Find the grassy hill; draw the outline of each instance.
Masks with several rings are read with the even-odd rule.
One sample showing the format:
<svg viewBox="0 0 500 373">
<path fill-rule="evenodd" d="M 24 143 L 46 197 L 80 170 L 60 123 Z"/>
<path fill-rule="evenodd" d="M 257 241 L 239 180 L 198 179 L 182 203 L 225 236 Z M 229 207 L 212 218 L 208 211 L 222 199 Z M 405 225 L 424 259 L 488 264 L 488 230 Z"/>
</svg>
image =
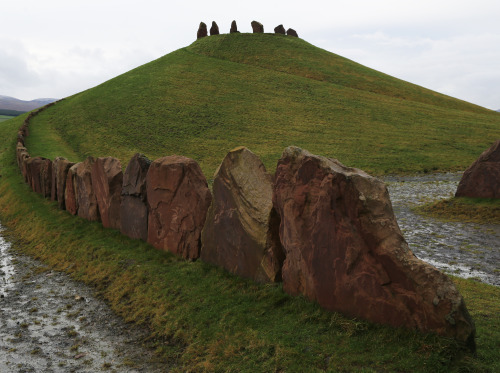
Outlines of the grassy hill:
<svg viewBox="0 0 500 373">
<path fill-rule="evenodd" d="M 99 86 L 68 98 L 34 119 L 29 147 L 36 154 L 51 157 L 59 154 L 42 138 L 56 136 L 74 150 L 79 160 L 88 155 L 101 156 L 114 155 L 126 163 L 135 152 L 141 152 L 152 158 L 176 153 L 191 157 L 198 161 L 209 178 L 228 151 L 236 146 L 245 145 L 260 156 L 268 168 L 273 171 L 284 147 L 295 144 L 315 153 L 336 158 L 347 165 L 358 167 L 375 174 L 464 169 L 500 135 L 500 114 L 396 79 L 314 46 L 300 39 L 268 34 L 233 34 L 208 37 L 113 79 Z"/>
<path fill-rule="evenodd" d="M 75 161 L 90 156 L 114 155 L 126 163 L 136 150 L 153 158 L 176 153 L 196 158 L 209 178 L 230 148 L 244 144 L 261 156 L 272 171 L 284 147 L 293 144 L 375 173 L 463 169 L 500 135 L 500 114 L 407 83 L 375 71 L 297 39 L 271 35 L 240 34 L 211 36 L 54 105 L 33 119 L 28 140 L 29 153 L 53 158 L 61 154 Z M 280 284 L 258 285 L 200 261 L 188 262 L 117 233 L 59 210 L 54 204 L 29 191 L 18 171 L 15 159 L 16 132 L 26 115 L 0 123 L 0 170 L 0 219 L 16 247 L 94 287 L 124 319 L 150 327 L 153 343 L 172 371 L 254 371 L 453 372 L 491 372 L 500 370 L 498 352 L 500 336 L 500 289 L 470 280 L 454 279 L 477 326 L 477 356 L 465 351 L 452 340 L 401 329 L 395 329 L 348 318 L 321 309 L 315 304 L 283 293 Z"/>
</svg>

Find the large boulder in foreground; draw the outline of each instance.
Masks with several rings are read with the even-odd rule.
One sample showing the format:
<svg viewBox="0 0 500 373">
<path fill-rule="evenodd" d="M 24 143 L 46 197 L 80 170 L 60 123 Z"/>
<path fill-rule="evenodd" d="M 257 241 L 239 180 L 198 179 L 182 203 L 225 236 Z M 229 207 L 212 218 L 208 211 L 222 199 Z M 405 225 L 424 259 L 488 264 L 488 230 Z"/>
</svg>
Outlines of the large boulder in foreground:
<svg viewBox="0 0 500 373">
<path fill-rule="evenodd" d="M 299 148 L 288 147 L 278 162 L 273 199 L 274 204 L 281 217 L 280 238 L 286 252 L 286 257 L 283 267 L 283 287 L 286 292 L 296 295 L 301 294 L 317 302 L 324 308 L 379 323 L 418 329 L 454 338 L 467 344 L 471 349 L 475 348 L 475 327 L 462 298 L 452 281 L 434 267 L 416 258 L 409 249 L 395 219 L 388 193 L 384 183 L 360 170 L 346 167 L 336 160 L 313 155 Z"/>
<path fill-rule="evenodd" d="M 91 167 L 91 181 L 99 209 L 99 213 L 103 227 L 108 228 L 120 229 L 120 211 L 123 174 L 120 160 L 112 157 L 97 157 Z"/>
<path fill-rule="evenodd" d="M 272 177 L 267 173 L 264 165 L 256 155 L 244 147 L 239 147 L 228 153 L 216 172 L 213 187 L 213 198 L 202 234 L 202 242 L 201 259 L 205 261 L 222 267 L 235 274 L 261 282 L 273 282 L 281 280 L 281 268 L 284 257 L 284 253 L 280 243 L 278 234 L 279 220 L 272 206 Z"/>
<path fill-rule="evenodd" d="M 479 157 L 464 173 L 457 188 L 455 196 L 460 197 L 485 198 L 500 198 L 500 140 L 497 140 L 491 147 L 482 153 Z"/>
<path fill-rule="evenodd" d="M 200 239 L 201 233 L 205 220 L 207 211 L 211 201 L 211 194 L 208 188 L 207 182 L 199 166 L 194 160 L 181 156 L 174 155 L 155 160 L 151 165 L 148 171 L 146 181 L 149 210 L 148 229 L 148 243 L 159 249 L 169 251 L 182 256 L 187 259 L 195 259 L 199 257 L 201 244 Z"/>
<path fill-rule="evenodd" d="M 96 221 L 100 220 L 100 216 L 94 187 L 92 183 L 91 172 L 92 166 L 95 162 L 95 158 L 89 156 L 84 162 L 78 163 L 69 170 L 75 168 L 74 181 L 74 185 L 78 209 L 77 215 L 89 221 Z"/>
<path fill-rule="evenodd" d="M 133 156 L 128 165 L 123 176 L 123 181 L 120 210 L 121 228 L 121 232 L 131 238 L 136 239 L 141 239 L 147 242 L 148 230 L 148 209 L 147 204 L 146 175 L 152 162 L 147 157 L 138 153 Z"/>
</svg>

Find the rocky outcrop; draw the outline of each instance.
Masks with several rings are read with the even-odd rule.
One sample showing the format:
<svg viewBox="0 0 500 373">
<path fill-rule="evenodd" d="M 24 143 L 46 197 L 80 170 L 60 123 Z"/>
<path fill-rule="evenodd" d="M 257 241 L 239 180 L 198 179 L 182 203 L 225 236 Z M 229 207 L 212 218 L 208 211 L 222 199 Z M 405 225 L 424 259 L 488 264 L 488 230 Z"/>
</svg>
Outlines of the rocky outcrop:
<svg viewBox="0 0 500 373">
<path fill-rule="evenodd" d="M 89 156 L 84 162 L 78 163 L 69 170 L 75 167 L 74 182 L 75 192 L 78 208 L 78 216 L 90 221 L 98 221 L 100 217 L 95 191 L 92 182 L 91 172 L 92 166 L 95 162 L 95 158 Z"/>
<path fill-rule="evenodd" d="M 120 229 L 120 210 L 123 175 L 121 163 L 118 159 L 111 157 L 102 157 L 96 158 L 91 168 L 91 179 L 93 188 L 99 209 L 99 213 L 103 227 L 108 228 Z"/>
<path fill-rule="evenodd" d="M 208 35 L 207 26 L 204 22 L 200 22 L 200 24 L 197 33 L 197 39 L 199 39 L 207 36 Z"/>
<path fill-rule="evenodd" d="M 252 21 L 251 24 L 251 28 L 252 26 L 253 33 L 264 33 L 264 28 L 262 24 L 256 21 Z"/>
<path fill-rule="evenodd" d="M 55 200 L 57 200 L 60 209 L 66 209 L 65 199 L 66 181 L 69 170 L 75 163 L 69 161 L 63 157 L 56 157 L 53 163 L 53 185 L 52 190 L 56 195 Z"/>
<path fill-rule="evenodd" d="M 297 37 L 298 37 L 298 35 L 296 31 L 294 29 L 290 28 L 289 28 L 286 33 L 288 36 Z"/>
<path fill-rule="evenodd" d="M 282 24 L 274 28 L 274 32 L 277 34 L 281 34 L 285 35 L 286 33 L 286 31 L 283 25 Z"/>
<path fill-rule="evenodd" d="M 464 173 L 459 183 L 455 196 L 458 197 L 485 198 L 500 198 L 500 140 L 497 140 L 491 147 L 483 152 L 479 157 Z"/>
<path fill-rule="evenodd" d="M 239 33 L 239 31 L 237 29 L 237 25 L 235 20 L 233 20 L 231 24 L 230 31 L 230 33 Z"/>
<path fill-rule="evenodd" d="M 324 308 L 379 323 L 418 329 L 451 337 L 463 342 L 473 350 L 475 329 L 461 296 L 450 279 L 432 266 L 416 258 L 409 249 L 396 222 L 387 190 L 384 183 L 360 170 L 345 167 L 336 160 L 313 155 L 296 147 L 288 147 L 284 152 L 278 164 L 274 189 L 273 202 L 281 218 L 280 236 L 286 255 L 282 272 L 284 290 L 292 295 L 303 294 L 308 298 L 316 301 Z"/>
<path fill-rule="evenodd" d="M 133 156 L 128 165 L 123 176 L 123 182 L 121 204 L 120 208 L 121 232 L 131 238 L 147 241 L 148 231 L 148 210 L 147 201 L 146 178 L 151 162 L 146 156 L 137 153 Z"/>
<path fill-rule="evenodd" d="M 210 29 L 210 35 L 219 35 L 219 28 L 215 21 L 214 22 L 213 20 L 212 25 Z"/>
<path fill-rule="evenodd" d="M 76 163 L 68 169 L 68 171 L 65 186 L 65 207 L 68 212 L 73 215 L 77 215 L 78 211 L 78 204 L 76 188 L 76 170 L 80 167 L 80 163 Z"/>
<path fill-rule="evenodd" d="M 207 211 L 211 201 L 211 195 L 205 178 L 199 166 L 194 160 L 181 156 L 174 155 L 158 159 L 153 162 L 148 171 L 146 180 L 149 209 L 148 230 L 148 242 L 157 248 L 175 253 L 187 259 L 195 259 L 199 257 L 201 231 L 205 221 Z"/>
<path fill-rule="evenodd" d="M 280 243 L 278 233 L 279 221 L 272 205 L 272 177 L 267 173 L 263 164 L 255 154 L 243 147 L 239 147 L 228 153 L 216 172 L 213 187 L 213 197 L 202 234 L 202 242 L 201 259 L 205 261 L 222 267 L 235 274 L 261 282 L 272 282 L 281 280 L 281 268 L 284 257 L 284 253 Z"/>
</svg>

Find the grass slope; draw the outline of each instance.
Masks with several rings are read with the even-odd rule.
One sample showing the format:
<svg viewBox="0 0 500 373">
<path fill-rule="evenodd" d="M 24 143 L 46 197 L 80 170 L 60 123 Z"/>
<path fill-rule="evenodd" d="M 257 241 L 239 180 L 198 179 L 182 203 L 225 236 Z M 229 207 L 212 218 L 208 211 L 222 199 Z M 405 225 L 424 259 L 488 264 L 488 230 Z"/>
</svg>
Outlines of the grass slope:
<svg viewBox="0 0 500 373">
<path fill-rule="evenodd" d="M 128 239 L 114 230 L 104 229 L 99 223 L 89 222 L 58 209 L 55 204 L 30 191 L 20 175 L 15 160 L 16 131 L 25 115 L 0 124 L 0 137 L 6 140 L 0 146 L 0 221 L 9 228 L 7 234 L 15 247 L 46 262 L 57 269 L 69 272 L 75 278 L 93 285 L 101 295 L 107 299 L 113 309 L 127 320 L 143 324 L 151 329 L 152 343 L 173 371 L 215 371 L 262 372 L 266 371 L 309 372 L 319 371 L 380 372 L 408 371 L 415 372 L 491 372 L 500 370 L 500 288 L 461 279 L 454 279 L 464 297 L 477 328 L 477 356 L 464 352 L 452 340 L 405 330 L 386 327 L 347 318 L 335 313 L 325 311 L 300 297 L 286 296 L 279 284 L 261 285 L 233 276 L 222 270 L 199 261 L 189 262 L 157 250 L 142 242 Z"/>
<path fill-rule="evenodd" d="M 141 152 L 153 159 L 174 153 L 188 156 L 198 161 L 209 179 L 228 151 L 236 146 L 245 145 L 260 156 L 268 168 L 273 171 L 284 147 L 291 145 L 300 146 L 314 153 L 337 158 L 346 165 L 358 167 L 374 174 L 464 169 L 500 135 L 500 114 L 393 78 L 311 45 L 301 39 L 263 34 L 231 34 L 205 38 L 98 86 L 64 100 L 35 118 L 28 145 L 33 154 L 47 156 L 44 136 L 52 137 L 54 133 L 74 151 L 80 160 L 88 155 L 101 156 L 113 155 L 126 164 L 135 152 Z"/>
</svg>

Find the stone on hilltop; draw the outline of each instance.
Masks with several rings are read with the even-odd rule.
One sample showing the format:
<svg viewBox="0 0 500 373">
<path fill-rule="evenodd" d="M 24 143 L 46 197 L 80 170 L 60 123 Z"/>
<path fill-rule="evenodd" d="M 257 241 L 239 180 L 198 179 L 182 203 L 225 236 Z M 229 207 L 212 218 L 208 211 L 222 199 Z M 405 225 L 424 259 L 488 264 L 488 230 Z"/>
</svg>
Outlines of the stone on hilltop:
<svg viewBox="0 0 500 373">
<path fill-rule="evenodd" d="M 293 29 L 289 28 L 286 33 L 288 36 L 297 37 L 298 37 L 298 36 L 297 32 Z"/>
<path fill-rule="evenodd" d="M 279 221 L 272 205 L 272 177 L 267 173 L 263 164 L 255 154 L 243 147 L 239 147 L 228 153 L 219 167 L 215 175 L 213 187 L 213 198 L 202 234 L 202 242 L 201 259 L 205 261 L 222 267 L 235 274 L 261 282 L 272 282 L 281 280 L 281 268 L 284 257 L 284 253 L 280 243 L 278 233 Z"/>
<path fill-rule="evenodd" d="M 500 198 L 500 140 L 497 140 L 493 145 L 482 153 L 464 173 L 459 183 L 455 196 L 458 197 L 485 198 Z"/>
<path fill-rule="evenodd" d="M 200 24 L 197 33 L 197 39 L 199 39 L 207 36 L 208 35 L 207 26 L 204 22 L 200 22 Z"/>
<path fill-rule="evenodd" d="M 138 153 L 133 156 L 128 165 L 123 176 L 122 197 L 120 209 L 121 228 L 121 232 L 131 238 L 147 241 L 148 231 L 148 212 L 147 201 L 146 178 L 151 162 L 147 157 Z"/>
<path fill-rule="evenodd" d="M 281 34 L 285 35 L 286 33 L 284 26 L 281 23 L 280 25 L 274 28 L 274 32 L 277 34 Z"/>
<path fill-rule="evenodd" d="M 120 229 L 120 210 L 123 174 L 120 160 L 112 157 L 98 157 L 92 165 L 91 170 L 91 179 L 93 188 L 99 209 L 99 213 L 103 227 L 108 228 Z"/>
<path fill-rule="evenodd" d="M 235 20 L 233 20 L 231 24 L 230 31 L 230 33 L 239 33 L 239 31 L 237 29 L 237 25 Z"/>
<path fill-rule="evenodd" d="M 92 184 L 91 170 L 96 158 L 89 156 L 84 162 L 78 163 L 70 169 L 75 167 L 74 184 L 76 197 L 78 208 L 78 216 L 90 221 L 96 221 L 100 220 L 99 210 L 96 197 L 95 190 Z"/>
<path fill-rule="evenodd" d="M 56 195 L 55 200 L 57 200 L 60 209 L 66 209 L 65 199 L 66 182 L 69 169 L 76 163 L 68 161 L 65 157 L 56 157 L 53 163 L 53 190 Z"/>
<path fill-rule="evenodd" d="M 336 160 L 313 155 L 297 147 L 288 147 L 278 162 L 273 199 L 274 204 L 281 217 L 280 236 L 286 255 L 282 272 L 284 291 L 294 295 L 303 294 L 308 298 L 316 301 L 324 308 L 379 323 L 418 329 L 454 338 L 475 350 L 475 327 L 462 298 L 451 279 L 432 266 L 416 258 L 410 250 L 397 224 L 385 184 L 360 170 L 346 167 Z"/>
<path fill-rule="evenodd" d="M 215 21 L 214 22 L 213 20 L 212 25 L 210 29 L 210 35 L 219 35 L 219 28 Z"/>
<path fill-rule="evenodd" d="M 263 25 L 260 22 L 254 21 L 251 22 L 251 28 L 252 26 L 253 33 L 264 33 L 264 29 Z"/>
<path fill-rule="evenodd" d="M 146 176 L 147 196 L 149 208 L 148 231 L 148 243 L 159 249 L 172 252 L 182 256 L 187 259 L 195 259 L 199 257 L 201 245 L 200 241 L 201 231 L 205 222 L 206 214 L 211 201 L 211 194 L 208 188 L 207 182 L 199 166 L 194 160 L 181 156 L 174 155 L 154 160 L 151 165 Z"/>
</svg>

